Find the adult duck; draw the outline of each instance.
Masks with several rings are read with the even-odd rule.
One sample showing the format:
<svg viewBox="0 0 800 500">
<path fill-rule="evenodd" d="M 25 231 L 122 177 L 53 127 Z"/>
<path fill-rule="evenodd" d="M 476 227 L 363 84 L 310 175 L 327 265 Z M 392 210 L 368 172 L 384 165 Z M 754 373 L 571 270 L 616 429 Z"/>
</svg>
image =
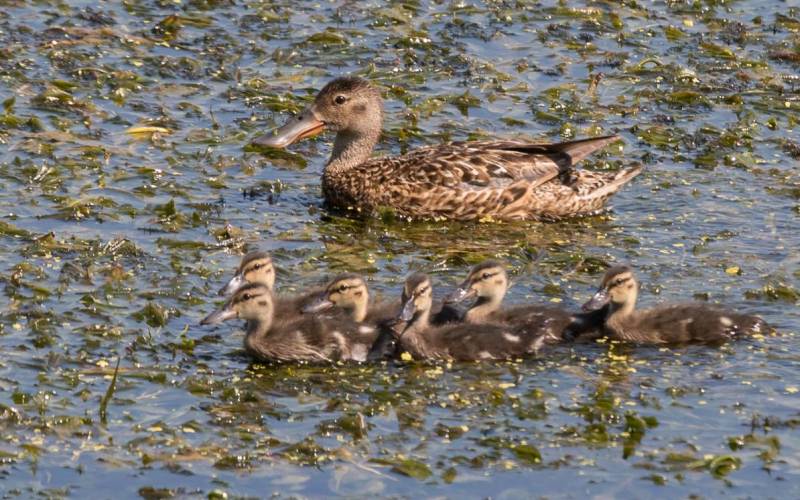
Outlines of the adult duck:
<svg viewBox="0 0 800 500">
<path fill-rule="evenodd" d="M 574 169 L 575 164 L 592 153 L 621 139 L 614 135 L 553 144 L 540 144 L 503 140 L 456 142 L 420 148 L 402 156 L 370 158 L 381 133 L 383 122 L 383 104 L 379 90 L 363 78 L 345 77 L 333 80 L 321 90 L 312 104 L 273 133 L 253 140 L 256 145 L 281 148 L 328 130 L 336 133 L 332 154 L 323 171 L 322 190 L 327 203 L 334 208 L 354 211 L 369 215 L 387 209 L 402 217 L 462 220 L 523 220 L 556 219 L 595 213 L 603 208 L 606 200 L 641 171 L 640 166 L 615 172 L 596 172 Z"/>
</svg>

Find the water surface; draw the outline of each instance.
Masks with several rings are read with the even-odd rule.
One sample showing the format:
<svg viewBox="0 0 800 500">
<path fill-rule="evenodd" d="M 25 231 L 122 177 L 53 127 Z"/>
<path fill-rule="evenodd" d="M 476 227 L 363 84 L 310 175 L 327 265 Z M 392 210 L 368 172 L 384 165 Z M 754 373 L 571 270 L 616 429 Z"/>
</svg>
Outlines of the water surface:
<svg viewBox="0 0 800 500">
<path fill-rule="evenodd" d="M 0 277 L 4 286 L 0 334 L 0 489 L 7 497 L 47 496 L 159 497 L 340 496 L 556 497 L 797 496 L 800 492 L 800 389 L 796 335 L 800 330 L 800 184 L 798 160 L 800 10 L 783 1 L 638 2 L 521 0 L 506 2 L 244 2 L 204 1 L 82 2 L 0 0 Z M 406 274 L 419 269 L 433 274 L 440 294 L 460 281 L 470 265 L 490 256 L 507 261 L 514 277 L 509 301 L 553 301 L 572 308 L 587 298 L 607 265 L 633 263 L 643 282 L 641 305 L 695 298 L 762 314 L 783 335 L 722 346 L 666 349 L 600 345 L 565 346 L 523 363 L 440 366 L 418 365 L 303 367 L 252 364 L 241 348 L 242 334 L 233 323 L 213 330 L 196 325 L 220 300 L 214 295 L 245 251 L 256 247 L 273 252 L 281 291 L 299 291 L 343 270 L 363 272 L 376 292 L 395 297 Z M 625 141 L 586 161 L 587 168 L 616 169 L 640 162 L 646 171 L 613 199 L 613 211 L 601 216 L 549 224 L 454 224 L 348 220 L 322 208 L 318 177 L 331 148 L 331 136 L 298 144 L 285 154 L 246 152 L 247 141 L 301 109 L 329 79 L 344 74 L 364 75 L 382 88 L 388 116 L 378 154 L 396 154 L 423 145 L 468 138 L 509 137 L 556 141 L 618 131 Z M 113 392 L 108 391 L 117 359 L 121 359 Z"/>
</svg>

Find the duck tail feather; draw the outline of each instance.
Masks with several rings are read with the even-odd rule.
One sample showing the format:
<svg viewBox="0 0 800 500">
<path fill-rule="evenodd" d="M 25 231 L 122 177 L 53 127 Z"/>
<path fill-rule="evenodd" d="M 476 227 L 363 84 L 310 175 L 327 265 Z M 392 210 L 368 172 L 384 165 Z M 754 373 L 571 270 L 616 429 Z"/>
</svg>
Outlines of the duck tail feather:
<svg viewBox="0 0 800 500">
<path fill-rule="evenodd" d="M 637 165 L 630 168 L 618 172 L 612 176 L 611 175 L 605 178 L 605 182 L 601 185 L 594 189 L 593 189 L 584 195 L 585 198 L 594 199 L 604 199 L 612 195 L 644 170 L 642 165 Z"/>
<path fill-rule="evenodd" d="M 574 165 L 593 153 L 601 149 L 610 144 L 622 140 L 618 134 L 577 140 L 552 145 L 555 152 L 566 154 L 570 157 L 571 164 Z"/>
</svg>

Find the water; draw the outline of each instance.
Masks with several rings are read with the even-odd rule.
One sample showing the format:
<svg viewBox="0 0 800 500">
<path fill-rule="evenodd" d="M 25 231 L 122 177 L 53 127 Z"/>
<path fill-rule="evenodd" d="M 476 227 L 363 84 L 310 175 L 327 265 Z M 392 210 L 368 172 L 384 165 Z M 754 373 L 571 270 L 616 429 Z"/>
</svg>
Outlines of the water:
<svg viewBox="0 0 800 500">
<path fill-rule="evenodd" d="M 789 2 L 730 2 L 487 2 L 0 2 L 0 100 L 5 102 L 0 128 L 0 274 L 5 285 L 0 334 L 0 489 L 8 497 L 115 496 L 433 496 L 554 497 L 797 496 L 800 492 L 798 350 L 800 266 L 797 53 L 800 11 Z M 299 291 L 345 269 L 365 273 L 373 290 L 394 298 L 406 273 L 420 269 L 433 274 L 440 295 L 460 281 L 470 265 L 488 256 L 506 260 L 513 274 L 510 302 L 557 301 L 569 308 L 588 298 L 607 264 L 629 261 L 644 282 L 640 305 L 699 298 L 762 314 L 782 335 L 727 345 L 665 349 L 599 345 L 560 346 L 543 358 L 516 364 L 303 367 L 253 365 L 241 349 L 242 333 L 231 324 L 213 330 L 196 323 L 219 303 L 215 294 L 245 251 L 258 247 L 274 253 L 280 291 Z M 589 168 L 613 168 L 641 162 L 647 170 L 613 199 L 614 211 L 602 216 L 553 224 L 406 224 L 342 219 L 321 207 L 319 177 L 332 137 L 298 144 L 287 154 L 269 157 L 243 150 L 249 139 L 302 108 L 331 77 L 353 73 L 369 78 L 384 89 L 388 119 L 378 153 L 393 154 L 440 141 L 489 136 L 559 140 L 618 130 L 625 143 L 585 162 Z M 103 403 L 119 356 L 122 360 L 113 395 Z M 603 73 L 594 92 L 588 82 Z"/>
</svg>

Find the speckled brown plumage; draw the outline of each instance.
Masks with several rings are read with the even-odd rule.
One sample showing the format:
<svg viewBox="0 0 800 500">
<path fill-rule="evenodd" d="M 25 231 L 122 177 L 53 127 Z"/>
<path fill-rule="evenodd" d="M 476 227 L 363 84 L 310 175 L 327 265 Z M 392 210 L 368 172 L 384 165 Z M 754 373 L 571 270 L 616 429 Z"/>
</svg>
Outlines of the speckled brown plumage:
<svg viewBox="0 0 800 500">
<path fill-rule="evenodd" d="M 639 172 L 639 168 L 613 173 L 581 171 L 565 179 L 559 174 L 567 173 L 572 166 L 569 156 L 558 150 L 570 144 L 545 145 L 537 146 L 506 142 L 468 142 L 422 148 L 403 156 L 374 159 L 348 169 L 325 169 L 322 180 L 323 192 L 327 202 L 336 207 L 371 212 L 386 208 L 398 215 L 413 218 L 440 218 L 458 220 L 493 219 L 498 220 L 555 219 L 592 213 L 602 209 L 607 199 Z M 619 139 L 613 136 L 591 140 L 596 149 Z"/>
<path fill-rule="evenodd" d="M 619 140 L 619 136 L 607 136 L 555 144 L 538 144 L 510 141 L 486 141 L 458 142 L 420 148 L 405 155 L 370 159 L 370 155 L 379 137 L 383 119 L 382 103 L 379 92 L 364 79 L 342 78 L 329 83 L 318 95 L 313 104 L 300 115 L 283 126 L 276 135 L 259 138 L 255 143 L 281 148 L 326 129 L 337 132 L 333 151 L 322 177 L 322 188 L 327 203 L 333 207 L 370 215 L 385 208 L 402 217 L 465 220 L 485 219 L 506 220 L 554 219 L 594 213 L 603 208 L 607 199 L 642 170 L 638 167 L 612 173 L 575 170 L 575 164 L 593 152 Z"/>
</svg>

